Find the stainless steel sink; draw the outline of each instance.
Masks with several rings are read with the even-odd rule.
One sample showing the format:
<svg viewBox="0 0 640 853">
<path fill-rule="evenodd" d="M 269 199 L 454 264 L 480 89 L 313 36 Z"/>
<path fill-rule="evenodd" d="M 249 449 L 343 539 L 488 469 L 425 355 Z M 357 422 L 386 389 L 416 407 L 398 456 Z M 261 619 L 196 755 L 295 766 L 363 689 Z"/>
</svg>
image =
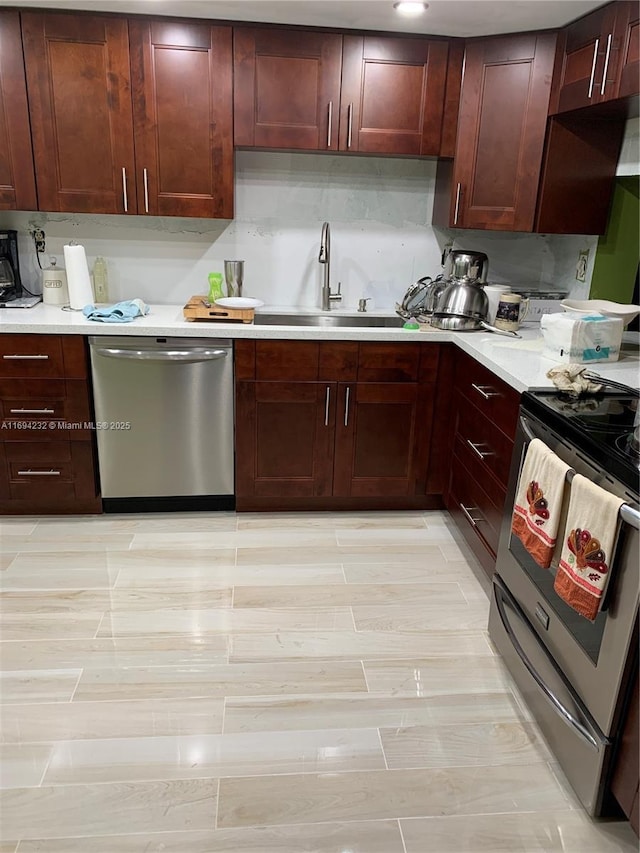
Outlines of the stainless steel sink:
<svg viewBox="0 0 640 853">
<path fill-rule="evenodd" d="M 323 327 L 343 327 L 360 328 L 364 327 L 391 328 L 401 328 L 404 322 L 402 318 L 395 316 L 389 316 L 383 317 L 363 314 L 359 315 L 348 316 L 337 314 L 307 314 L 291 315 L 256 313 L 253 325 L 275 325 Z"/>
</svg>

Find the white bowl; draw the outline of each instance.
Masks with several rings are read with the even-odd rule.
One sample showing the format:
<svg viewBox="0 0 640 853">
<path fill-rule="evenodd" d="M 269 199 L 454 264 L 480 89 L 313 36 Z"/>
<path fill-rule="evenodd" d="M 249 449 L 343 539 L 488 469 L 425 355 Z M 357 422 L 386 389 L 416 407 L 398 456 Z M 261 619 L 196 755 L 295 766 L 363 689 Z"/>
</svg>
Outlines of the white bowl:
<svg viewBox="0 0 640 853">
<path fill-rule="evenodd" d="M 631 304 L 624 304 L 611 301 L 598 299 L 581 301 L 577 300 L 565 299 L 560 303 L 563 309 L 568 312 L 582 315 L 597 314 L 622 319 L 625 327 L 640 313 L 640 306 Z"/>
<path fill-rule="evenodd" d="M 247 297 L 223 297 L 215 300 L 216 304 L 222 307 L 241 309 L 257 308 L 263 306 L 264 302 L 258 299 Z"/>
</svg>

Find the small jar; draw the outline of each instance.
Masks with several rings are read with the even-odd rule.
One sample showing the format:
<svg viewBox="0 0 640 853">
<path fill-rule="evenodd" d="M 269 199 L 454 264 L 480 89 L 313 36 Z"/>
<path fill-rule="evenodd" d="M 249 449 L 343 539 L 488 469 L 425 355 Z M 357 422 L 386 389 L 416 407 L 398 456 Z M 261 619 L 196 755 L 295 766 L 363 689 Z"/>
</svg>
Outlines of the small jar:
<svg viewBox="0 0 640 853">
<path fill-rule="evenodd" d="M 50 256 L 50 267 L 42 270 L 42 295 L 44 303 L 63 306 L 69 304 L 69 297 L 66 273 L 65 270 L 57 266 L 57 258 L 54 256 Z"/>
</svg>

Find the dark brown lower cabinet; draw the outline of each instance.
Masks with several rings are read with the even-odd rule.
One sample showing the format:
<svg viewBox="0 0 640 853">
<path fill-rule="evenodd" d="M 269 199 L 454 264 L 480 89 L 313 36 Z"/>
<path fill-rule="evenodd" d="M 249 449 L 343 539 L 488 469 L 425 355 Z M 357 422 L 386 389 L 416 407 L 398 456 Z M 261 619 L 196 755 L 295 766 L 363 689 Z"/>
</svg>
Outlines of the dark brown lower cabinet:
<svg viewBox="0 0 640 853">
<path fill-rule="evenodd" d="M 493 575 L 503 513 L 505 509 L 506 491 L 520 396 L 486 368 L 464 353 L 457 351 L 454 356 L 453 392 L 448 411 L 436 411 L 437 419 L 447 419 L 451 426 L 451 465 L 445 503 L 460 530 L 487 574 Z"/>
<path fill-rule="evenodd" d="M 236 387 L 236 416 L 238 424 L 236 432 L 237 490 L 239 495 L 249 491 L 256 497 L 286 497 L 305 498 L 325 496 L 332 494 L 334 433 L 333 416 L 335 412 L 335 383 L 305 382 L 256 382 L 239 382 Z"/>
<path fill-rule="evenodd" d="M 427 474 L 438 351 L 438 345 L 312 344 L 305 342 L 236 342 L 236 493 L 238 509 L 423 508 L 442 506 L 440 495 L 427 495 Z M 253 379 L 249 376 L 271 376 L 276 361 L 278 380 Z"/>
<path fill-rule="evenodd" d="M 611 790 L 622 810 L 629 820 L 636 834 L 640 835 L 639 789 L 640 769 L 640 696 L 637 664 L 629 702 L 625 718 L 622 725 L 621 743 L 618 754 L 615 760 L 611 782 Z M 636 632 L 635 649 L 638 644 L 638 637 Z"/>
<path fill-rule="evenodd" d="M 86 338 L 79 335 L 4 334 L 0 336 L 0 514 L 37 514 L 98 513 L 102 511 L 97 475 L 95 437 L 89 380 L 89 364 Z"/>
</svg>

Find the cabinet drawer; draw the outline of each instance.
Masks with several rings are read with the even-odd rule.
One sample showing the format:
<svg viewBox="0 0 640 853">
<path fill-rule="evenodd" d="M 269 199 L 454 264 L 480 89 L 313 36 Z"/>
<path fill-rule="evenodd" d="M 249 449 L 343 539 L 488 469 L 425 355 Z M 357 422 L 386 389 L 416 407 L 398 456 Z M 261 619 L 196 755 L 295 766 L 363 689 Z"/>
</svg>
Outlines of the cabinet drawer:
<svg viewBox="0 0 640 853">
<path fill-rule="evenodd" d="M 502 506 L 496 506 L 479 483 L 471 477 L 463 461 L 454 454 L 452 462 L 449 499 L 449 506 L 454 505 L 459 508 L 466 522 L 489 548 L 495 557 L 497 550 L 503 511 Z"/>
<path fill-rule="evenodd" d="M 455 428 L 456 434 L 473 454 L 483 467 L 486 476 L 494 476 L 505 488 L 508 481 L 513 444 L 500 430 L 473 405 L 458 393 L 456 403 L 457 414 Z"/>
<path fill-rule="evenodd" d="M 506 499 L 506 485 L 498 482 L 495 477 L 487 474 L 487 466 L 477 455 L 460 435 L 456 435 L 453 450 L 454 454 L 472 479 L 482 485 L 483 490 L 492 503 L 497 507 L 503 507 Z"/>
<path fill-rule="evenodd" d="M 255 361 L 256 379 L 264 381 L 315 381 L 318 377 L 320 345 L 314 342 L 286 341 L 256 341 L 255 354 Z"/>
<path fill-rule="evenodd" d="M 358 365 L 358 382 L 417 382 L 420 362 L 420 344 L 399 344 L 393 343 L 385 344 L 364 343 L 359 346 Z"/>
<path fill-rule="evenodd" d="M 0 339 L 0 375 L 7 377 L 64 377 L 64 361 L 61 337 L 44 335 L 2 335 Z"/>
<path fill-rule="evenodd" d="M 4 458 L 4 474 L 0 488 L 0 497 L 6 500 L 30 502 L 35 510 L 54 499 L 62 501 L 80 501 L 95 498 L 96 493 L 95 484 L 93 451 L 91 442 L 52 441 L 23 441 L 19 442 L 5 442 L 0 449 Z"/>
<path fill-rule="evenodd" d="M 5 334 L 0 336 L 0 377 L 32 378 L 45 377 L 64 377 L 78 379 L 87 378 L 87 362 L 85 337 L 78 335 Z"/>
<path fill-rule="evenodd" d="M 91 428 L 87 425 L 91 420 L 91 411 L 87 386 L 85 380 L 41 379 L 31 379 L 25 380 L 0 378 L 0 435 L 7 441 L 59 438 L 64 434 L 64 439 L 87 440 L 91 437 Z"/>
<path fill-rule="evenodd" d="M 478 362 L 462 353 L 456 353 L 456 365 L 455 388 L 512 440 L 515 434 L 519 405 L 520 395 Z"/>
</svg>

